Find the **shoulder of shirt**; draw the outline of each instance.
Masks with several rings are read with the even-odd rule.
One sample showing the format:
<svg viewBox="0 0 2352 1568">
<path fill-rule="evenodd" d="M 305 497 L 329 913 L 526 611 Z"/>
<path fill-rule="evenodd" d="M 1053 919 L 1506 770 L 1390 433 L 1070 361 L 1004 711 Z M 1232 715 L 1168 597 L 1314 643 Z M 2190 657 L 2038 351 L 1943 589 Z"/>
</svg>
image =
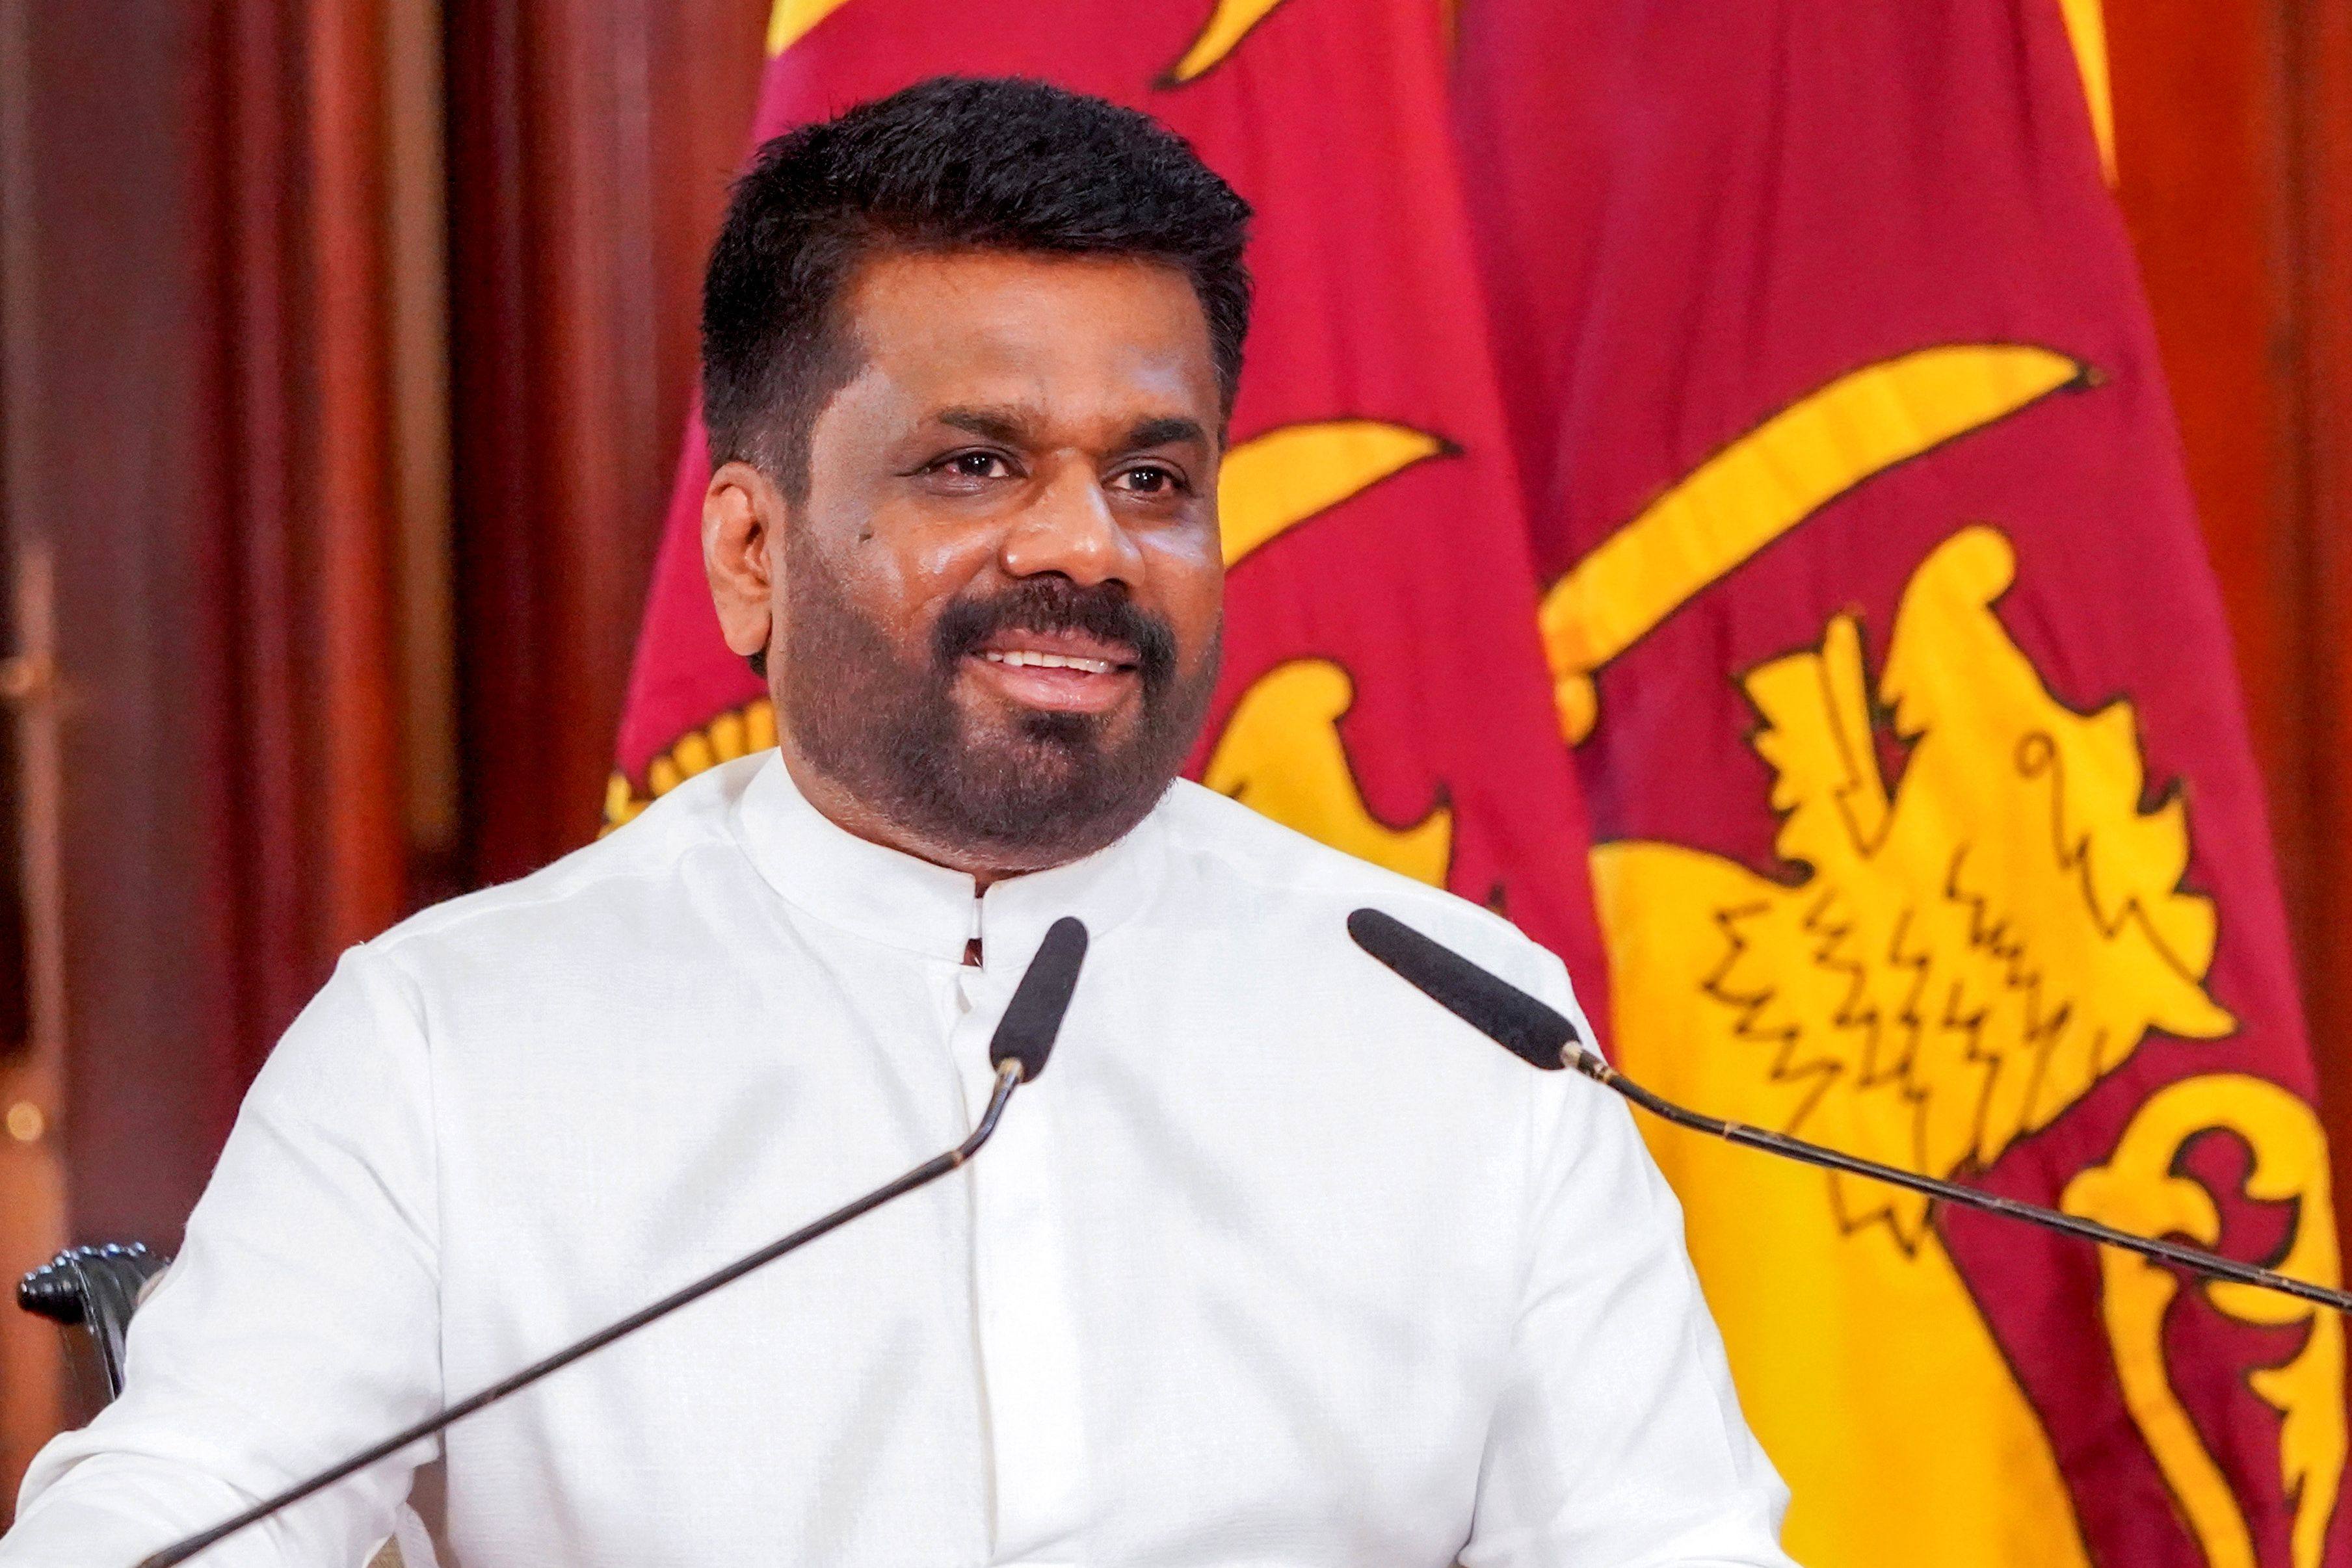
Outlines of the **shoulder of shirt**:
<svg viewBox="0 0 2352 1568">
<path fill-rule="evenodd" d="M 756 754 L 717 766 L 681 782 L 625 825 L 520 879 L 457 896 L 415 914 L 363 945 L 382 955 L 486 918 L 523 913 L 612 890 L 616 883 L 657 880 L 675 875 L 680 862 L 698 850 L 719 849 L 740 854 L 730 823 L 731 810 L 765 754 Z"/>
<path fill-rule="evenodd" d="M 1276 822 L 1230 798 L 1189 780 L 1178 779 L 1160 810 L 1177 855 L 1214 868 L 1216 873 L 1250 884 L 1265 897 L 1328 904 L 1338 920 L 1358 906 L 1374 906 L 1465 952 L 1527 989 L 1547 988 L 1544 977 L 1559 970 L 1559 960 L 1500 915 L 1446 891 L 1412 879 L 1337 850 Z"/>
</svg>

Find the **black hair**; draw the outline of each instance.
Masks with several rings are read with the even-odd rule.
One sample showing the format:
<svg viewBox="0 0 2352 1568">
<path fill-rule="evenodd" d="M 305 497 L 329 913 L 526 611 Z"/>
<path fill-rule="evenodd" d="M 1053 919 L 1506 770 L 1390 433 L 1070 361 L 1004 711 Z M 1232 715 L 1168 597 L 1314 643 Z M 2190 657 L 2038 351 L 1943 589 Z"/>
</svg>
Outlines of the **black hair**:
<svg viewBox="0 0 2352 1568">
<path fill-rule="evenodd" d="M 1251 209 L 1179 136 L 1143 113 L 1034 80 L 939 77 L 767 141 L 736 184 L 706 276 L 702 320 L 703 411 L 714 465 L 740 458 L 768 471 L 793 499 L 806 496 L 810 431 L 824 402 L 856 373 L 857 350 L 839 319 L 838 298 L 862 262 L 890 250 L 982 250 L 1142 258 L 1179 268 L 1192 282 L 1205 315 L 1225 415 L 1231 416 L 1250 310 L 1250 282 L 1242 258 Z"/>
</svg>

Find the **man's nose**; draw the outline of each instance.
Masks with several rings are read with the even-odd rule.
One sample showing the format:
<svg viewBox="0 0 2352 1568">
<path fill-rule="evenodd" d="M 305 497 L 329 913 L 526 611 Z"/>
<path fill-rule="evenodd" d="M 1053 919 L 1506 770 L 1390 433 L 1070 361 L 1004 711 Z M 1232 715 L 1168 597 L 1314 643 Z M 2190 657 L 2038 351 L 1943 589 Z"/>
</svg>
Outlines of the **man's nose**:
<svg viewBox="0 0 2352 1568">
<path fill-rule="evenodd" d="M 1116 580 L 1133 587 L 1140 560 L 1139 551 L 1111 509 L 1108 497 L 1089 465 L 1073 462 L 1055 473 L 1009 528 L 1000 548 L 1000 565 L 1008 576 L 1021 578 L 1058 572 L 1085 586 Z"/>
</svg>

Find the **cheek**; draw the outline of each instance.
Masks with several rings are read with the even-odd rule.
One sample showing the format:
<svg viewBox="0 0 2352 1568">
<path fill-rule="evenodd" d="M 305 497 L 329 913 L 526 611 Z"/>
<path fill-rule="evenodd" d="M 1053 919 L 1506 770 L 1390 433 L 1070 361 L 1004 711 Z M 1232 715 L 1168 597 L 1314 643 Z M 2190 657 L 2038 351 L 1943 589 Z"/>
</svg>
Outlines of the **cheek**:
<svg viewBox="0 0 2352 1568">
<path fill-rule="evenodd" d="M 948 604 L 970 592 L 976 580 L 990 570 L 996 558 L 992 538 L 968 529 L 933 528 L 910 530 L 895 539 L 888 550 L 899 590 L 927 627 Z M 878 534 L 868 549 L 881 549 L 886 536 Z"/>
<path fill-rule="evenodd" d="M 1217 632 L 1222 612 L 1224 576 L 1220 545 L 1213 533 L 1204 542 L 1186 541 L 1182 546 L 1158 552 L 1153 559 L 1152 580 L 1160 612 L 1168 618 L 1188 659 L 1198 661 Z"/>
<path fill-rule="evenodd" d="M 992 550 L 941 541 L 918 550 L 902 563 L 903 611 L 907 618 L 907 643 L 909 657 L 928 661 L 936 657 L 936 643 L 940 620 L 961 602 L 1003 588 L 1003 582 L 988 580 L 994 559 Z"/>
<path fill-rule="evenodd" d="M 962 593 L 989 558 L 986 549 L 940 530 L 905 526 L 901 520 L 873 514 L 861 523 L 837 530 L 824 554 L 824 567 L 849 607 L 910 657 L 927 652 L 932 627 L 944 606 Z"/>
</svg>

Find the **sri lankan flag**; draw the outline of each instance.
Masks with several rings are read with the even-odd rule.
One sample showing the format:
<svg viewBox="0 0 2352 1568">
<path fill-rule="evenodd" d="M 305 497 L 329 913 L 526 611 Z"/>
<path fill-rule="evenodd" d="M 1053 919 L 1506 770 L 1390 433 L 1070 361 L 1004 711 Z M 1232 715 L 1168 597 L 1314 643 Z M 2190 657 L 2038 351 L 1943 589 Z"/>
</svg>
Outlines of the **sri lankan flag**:
<svg viewBox="0 0 2352 1568">
<path fill-rule="evenodd" d="M 1614 976 L 1614 1051 L 1629 1073 L 1677 1098 L 1883 1160 L 2336 1281 L 2338 1261 L 2323 1143 L 2259 794 L 2216 591 L 2202 555 L 2145 307 L 2109 186 L 2105 69 L 2095 5 L 2055 1 L 1476 0 L 1464 10 L 1455 99 L 1504 388 L 1543 589 L 1541 617 L 1560 718 L 1593 820 L 1595 882 Z M 2333 1315 L 1654 1129 L 1758 1432 L 1795 1491 L 1787 1543 L 1815 1567 L 2308 1566 L 2349 1560 L 2337 1501 L 2346 1453 L 2343 1323 Z"/>
<path fill-rule="evenodd" d="M 2328 1177 L 2255 777 L 2142 303 L 2104 174 L 2105 80 L 2094 0 L 783 0 L 773 27 L 759 138 L 940 72 L 1040 76 L 1149 110 L 1184 134 L 1256 205 L 1259 314 L 1220 495 L 1230 576 L 1226 679 L 1192 768 L 1210 783 L 1332 843 L 1503 910 L 1567 958 L 1598 1016 L 1605 961 L 1619 1062 L 1686 1102 L 1896 1163 L 2336 1281 Z M 1653 1128 L 1757 1429 L 1795 1492 L 1788 1545 L 1813 1568 L 2302 1568 L 2352 1562 L 2336 1501 L 2346 1455 L 2343 1327 L 2335 1318 Z M 616 822 L 682 777 L 773 739 L 763 694 L 715 633 L 696 537 L 705 463 L 689 433 L 608 803 Z"/>
</svg>

